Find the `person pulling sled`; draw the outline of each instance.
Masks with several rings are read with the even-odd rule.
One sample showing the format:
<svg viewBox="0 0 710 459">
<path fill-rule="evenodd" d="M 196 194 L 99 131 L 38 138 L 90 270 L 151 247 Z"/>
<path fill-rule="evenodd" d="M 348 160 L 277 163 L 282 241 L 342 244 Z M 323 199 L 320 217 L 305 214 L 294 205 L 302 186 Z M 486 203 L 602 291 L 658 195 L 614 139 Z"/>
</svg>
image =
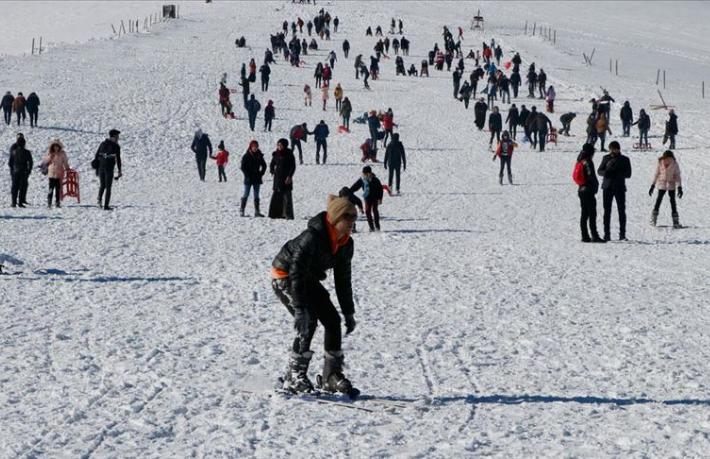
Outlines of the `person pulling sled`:
<svg viewBox="0 0 710 459">
<path fill-rule="evenodd" d="M 325 329 L 324 336 L 325 357 L 320 388 L 326 391 L 344 393 L 354 397 L 357 391 L 343 373 L 344 357 L 342 347 L 341 317 L 332 302 L 328 292 L 321 283 L 326 277 L 326 271 L 333 269 L 336 293 L 345 322 L 346 335 L 355 330 L 354 307 L 351 280 L 351 263 L 354 252 L 354 244 L 350 235 L 358 214 L 356 207 L 348 198 L 329 195 L 327 209 L 310 219 L 306 230 L 283 246 L 273 261 L 271 271 L 273 291 L 295 320 L 294 325 L 296 333 L 289 356 L 288 370 L 283 380 L 283 389 L 295 392 L 312 392 L 314 388 L 307 371 L 314 353 L 309 348 L 319 321 Z"/>
</svg>

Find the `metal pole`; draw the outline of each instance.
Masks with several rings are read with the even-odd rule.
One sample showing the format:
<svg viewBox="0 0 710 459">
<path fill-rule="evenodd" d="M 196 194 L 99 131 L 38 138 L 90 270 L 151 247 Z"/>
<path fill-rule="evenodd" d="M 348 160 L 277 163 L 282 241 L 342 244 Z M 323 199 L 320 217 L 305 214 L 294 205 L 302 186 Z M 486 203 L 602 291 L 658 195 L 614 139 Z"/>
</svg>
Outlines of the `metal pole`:
<svg viewBox="0 0 710 459">
<path fill-rule="evenodd" d="M 610 57 L 610 63 L 609 68 L 611 74 L 612 72 L 612 60 Z"/>
</svg>

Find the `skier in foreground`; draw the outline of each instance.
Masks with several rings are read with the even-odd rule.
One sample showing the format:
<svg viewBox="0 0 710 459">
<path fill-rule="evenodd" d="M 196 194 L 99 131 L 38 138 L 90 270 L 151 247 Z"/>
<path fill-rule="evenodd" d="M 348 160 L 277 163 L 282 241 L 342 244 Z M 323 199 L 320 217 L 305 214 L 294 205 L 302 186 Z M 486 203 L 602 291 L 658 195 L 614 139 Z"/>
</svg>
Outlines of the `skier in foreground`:
<svg viewBox="0 0 710 459">
<path fill-rule="evenodd" d="M 351 282 L 351 262 L 354 251 L 354 244 L 350 236 L 353 224 L 357 218 L 356 206 L 346 198 L 329 196 L 327 210 L 316 215 L 309 221 L 307 229 L 297 237 L 287 242 L 272 262 L 272 287 L 276 295 L 295 319 L 296 334 L 289 357 L 289 367 L 283 382 L 284 389 L 296 392 L 310 392 L 315 388 L 308 377 L 308 369 L 313 353 L 309 348 L 319 320 L 325 329 L 324 336 L 325 357 L 322 376 L 322 387 L 325 391 L 346 393 L 353 398 L 357 396 L 357 391 L 342 372 L 344 358 L 341 346 L 341 319 L 326 289 L 321 283 L 326 277 L 326 270 L 333 269 L 337 297 L 345 320 L 346 335 L 355 330 L 354 307 Z"/>
</svg>

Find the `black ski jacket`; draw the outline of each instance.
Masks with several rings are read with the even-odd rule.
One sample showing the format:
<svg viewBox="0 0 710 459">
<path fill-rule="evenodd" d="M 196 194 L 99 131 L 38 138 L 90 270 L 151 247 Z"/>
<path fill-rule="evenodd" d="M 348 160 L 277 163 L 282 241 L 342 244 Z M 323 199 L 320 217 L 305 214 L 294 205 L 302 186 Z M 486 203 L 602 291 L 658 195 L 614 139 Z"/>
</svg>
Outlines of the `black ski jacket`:
<svg viewBox="0 0 710 459">
<path fill-rule="evenodd" d="M 24 176 L 28 177 L 31 173 L 33 165 L 33 159 L 30 151 L 20 147 L 16 147 L 10 154 L 8 165 L 12 176 L 15 177 L 22 177 Z"/>
<path fill-rule="evenodd" d="M 598 170 L 598 174 L 603 177 L 602 189 L 608 189 L 614 191 L 626 191 L 625 180 L 631 177 L 632 171 L 631 164 L 629 158 L 620 154 L 616 156 L 607 153 L 603 158 Z"/>
<path fill-rule="evenodd" d="M 326 279 L 326 271 L 333 269 L 334 280 L 336 293 L 343 315 L 351 315 L 355 312 L 352 292 L 351 273 L 351 263 L 354 252 L 354 243 L 351 238 L 333 254 L 326 221 L 327 212 L 323 211 L 309 220 L 307 229 L 297 237 L 287 242 L 281 249 L 272 263 L 273 267 L 287 272 L 291 285 L 291 294 L 293 298 L 293 307 L 298 308 L 308 308 L 312 285 Z"/>
<path fill-rule="evenodd" d="M 270 173 L 273 174 L 273 191 L 288 191 L 292 190 L 292 183 L 286 183 L 286 179 L 289 177 L 293 177 L 296 169 L 296 164 L 295 157 L 291 149 L 286 148 L 281 152 L 275 150 L 272 154 L 272 159 L 269 168 Z"/>
<path fill-rule="evenodd" d="M 266 171 L 267 167 L 262 153 L 259 149 L 254 153 L 248 151 L 243 155 L 240 168 L 244 175 L 244 183 L 251 185 L 262 184 L 263 182 L 262 178 Z"/>
<path fill-rule="evenodd" d="M 122 166 L 121 164 L 120 145 L 109 139 L 105 139 L 98 148 L 95 156 L 95 160 L 98 160 L 99 169 L 113 170 L 113 168 L 117 165 L 120 174 Z"/>
</svg>

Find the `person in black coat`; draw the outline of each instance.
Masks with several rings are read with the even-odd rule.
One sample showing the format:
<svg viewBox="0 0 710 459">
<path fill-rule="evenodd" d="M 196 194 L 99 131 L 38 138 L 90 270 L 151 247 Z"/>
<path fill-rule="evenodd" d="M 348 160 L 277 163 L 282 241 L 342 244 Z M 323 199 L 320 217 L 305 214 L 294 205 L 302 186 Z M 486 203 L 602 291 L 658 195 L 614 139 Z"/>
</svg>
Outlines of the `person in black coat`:
<svg viewBox="0 0 710 459">
<path fill-rule="evenodd" d="M 513 71 L 509 80 L 510 86 L 512 87 L 513 93 L 513 98 L 517 98 L 518 96 L 518 91 L 521 84 L 521 78 L 519 72 Z"/>
<path fill-rule="evenodd" d="M 638 125 L 639 133 L 639 148 L 643 145 L 648 146 L 648 132 L 650 128 L 651 124 L 650 118 L 644 109 L 640 109 L 638 120 L 631 124 L 634 125 Z"/>
<path fill-rule="evenodd" d="M 610 225 L 612 203 L 615 199 L 619 216 L 619 240 L 626 240 L 626 231 L 625 196 L 626 191 L 625 180 L 631 177 L 632 172 L 631 165 L 629 158 L 621 154 L 620 144 L 616 141 L 612 141 L 609 145 L 610 153 L 604 156 L 598 170 L 598 174 L 603 177 L 602 187 L 603 193 L 603 203 L 604 241 L 610 241 Z"/>
<path fill-rule="evenodd" d="M 30 118 L 30 124 L 32 128 L 37 126 L 38 113 L 40 102 L 39 98 L 35 92 L 31 92 L 26 101 L 26 108 Z"/>
<path fill-rule="evenodd" d="M 191 149 L 194 152 L 198 170 L 198 175 L 201 181 L 205 181 L 206 165 L 207 157 L 213 155 L 212 146 L 209 136 L 200 129 L 198 129 L 195 134 L 192 142 Z"/>
<path fill-rule="evenodd" d="M 396 178 L 396 193 L 400 194 L 400 170 L 406 171 L 406 157 L 405 150 L 402 143 L 400 142 L 398 133 L 392 133 L 392 140 L 387 147 L 383 163 L 385 169 L 389 169 L 389 176 L 388 185 L 391 190 L 393 183 L 393 178 Z"/>
<path fill-rule="evenodd" d="M 529 116 L 530 112 L 523 103 L 521 106 L 519 117 L 519 125 L 524 128 L 525 134 L 527 137 L 527 132 L 525 128 L 528 116 Z"/>
<path fill-rule="evenodd" d="M 519 123 L 519 117 L 520 117 L 518 109 L 515 104 L 511 104 L 513 105 L 510 107 L 505 121 L 508 125 L 509 129 L 508 130 L 510 134 L 512 139 L 514 140 L 516 139 L 517 127 Z"/>
<path fill-rule="evenodd" d="M 269 100 L 264 110 L 264 120 L 265 122 L 264 127 L 264 131 L 268 131 L 271 132 L 272 122 L 275 117 L 275 109 L 273 105 L 273 101 Z"/>
<path fill-rule="evenodd" d="M 488 127 L 491 134 L 489 142 L 489 148 L 492 147 L 493 138 L 495 137 L 497 142 L 500 142 L 500 134 L 502 130 L 502 117 L 497 106 L 494 106 L 488 120 Z"/>
<path fill-rule="evenodd" d="M 11 149 L 8 165 L 10 170 L 11 178 L 11 206 L 24 208 L 27 203 L 26 198 L 28 186 L 28 179 L 31 173 L 33 166 L 33 159 L 30 151 L 25 148 L 26 144 L 26 140 L 24 136 L 18 135 L 16 142 Z"/>
<path fill-rule="evenodd" d="M 560 118 L 560 122 L 562 123 L 562 128 L 559 133 L 566 136 L 569 136 L 569 132 L 571 125 L 571 123 L 576 116 L 576 113 L 572 112 L 564 113 Z"/>
<path fill-rule="evenodd" d="M 270 175 L 273 175 L 273 192 L 269 209 L 269 218 L 279 218 L 294 219 L 292 193 L 293 176 L 296 169 L 296 164 L 295 157 L 291 149 L 288 148 L 288 140 L 283 138 L 278 140 L 276 149 L 272 154 L 272 159 L 269 166 Z"/>
<path fill-rule="evenodd" d="M 537 134 L 538 141 L 539 145 L 539 151 L 541 152 L 545 151 L 545 144 L 547 135 L 549 130 L 553 128 L 551 120 L 543 113 L 536 113 L 534 120 L 535 124 L 534 129 Z"/>
<path fill-rule="evenodd" d="M 103 210 L 113 210 L 110 206 L 111 193 L 112 183 L 114 179 L 114 168 L 118 166 L 118 174 L 115 179 L 120 179 L 122 176 L 122 167 L 120 145 L 118 144 L 120 131 L 113 129 L 109 131 L 109 138 L 103 141 L 97 150 L 94 161 L 97 166 L 97 171 L 100 181 L 100 185 L 97 202 L 100 208 L 103 204 Z M 202 180 L 204 181 L 204 165 L 206 158 L 203 164 Z M 105 191 L 105 201 L 101 201 L 104 196 Z M 210 145 L 210 156 L 212 154 Z"/>
<path fill-rule="evenodd" d="M 270 66 L 266 63 L 265 63 L 260 67 L 259 72 L 260 72 L 261 90 L 264 91 L 268 91 L 268 87 L 270 78 L 270 71 L 271 73 Z"/>
<path fill-rule="evenodd" d="M 261 109 L 260 102 L 255 99 L 255 94 L 251 94 L 249 101 L 246 103 L 245 107 L 248 113 L 249 124 L 251 131 L 254 131 L 255 127 L 256 118 L 258 113 Z"/>
<path fill-rule="evenodd" d="M 595 150 L 593 144 L 585 143 L 577 159 L 578 163 L 581 162 L 581 166 L 583 174 L 583 183 L 578 185 L 578 196 L 580 200 L 581 210 L 580 225 L 582 236 L 582 242 L 589 242 L 602 243 L 606 242 L 604 239 L 600 238 L 597 230 L 596 219 L 597 215 L 596 208 L 596 200 L 595 196 L 598 191 L 599 185 L 593 162 L 593 158 Z"/>
<path fill-rule="evenodd" d="M 633 113 L 629 101 L 625 101 L 620 111 L 620 118 L 622 122 L 623 134 L 624 137 L 630 137 L 630 130 L 633 123 Z"/>
<path fill-rule="evenodd" d="M 11 124 L 12 112 L 12 106 L 14 101 L 14 97 L 10 91 L 7 91 L 0 102 L 0 107 L 1 105 L 3 111 L 5 123 L 9 125 Z"/>
<path fill-rule="evenodd" d="M 342 49 L 345 57 L 347 60 L 349 54 L 350 46 L 349 41 L 346 39 L 345 39 L 342 44 Z"/>
<path fill-rule="evenodd" d="M 474 105 L 474 112 L 475 120 L 474 122 L 479 130 L 483 130 L 485 123 L 485 116 L 489 106 L 485 103 L 483 98 L 480 98 Z"/>
<path fill-rule="evenodd" d="M 259 148 L 259 144 L 256 140 L 252 140 L 247 150 L 243 156 L 241 162 L 241 170 L 244 176 L 244 191 L 241 199 L 240 212 L 240 216 L 244 216 L 246 206 L 252 187 L 254 191 L 254 199 L 255 217 L 264 217 L 260 212 L 260 187 L 263 182 L 263 176 L 267 170 L 267 166 L 262 153 Z"/>
<path fill-rule="evenodd" d="M 363 189 L 363 196 L 365 203 L 365 212 L 369 227 L 371 232 L 380 230 L 380 219 L 378 207 L 381 203 L 383 196 L 383 188 L 381 182 L 372 171 L 371 166 L 365 166 L 362 171 L 362 177 L 355 182 L 349 189 L 353 192 Z"/>
<path fill-rule="evenodd" d="M 669 118 L 666 122 L 665 131 L 662 143 L 665 145 L 666 141 L 670 139 L 669 149 L 673 150 L 676 148 L 675 141 L 675 137 L 678 133 L 678 129 L 677 116 L 674 111 L 674 109 L 669 109 Z"/>
<path fill-rule="evenodd" d="M 314 352 L 309 349 L 319 321 L 324 328 L 324 341 L 325 355 L 322 377 L 323 388 L 327 391 L 349 393 L 353 390 L 352 383 L 343 375 L 343 361 L 341 319 L 327 291 L 321 282 L 326 279 L 326 271 L 332 269 L 337 299 L 345 321 L 346 335 L 354 331 L 356 326 L 351 277 L 351 264 L 355 246 L 350 235 L 353 223 L 357 218 L 357 209 L 347 198 L 329 196 L 327 210 L 318 214 L 309 220 L 307 229 L 297 237 L 287 242 L 273 260 L 271 269 L 272 287 L 277 297 L 293 317 L 296 333 L 289 357 L 289 369 L 284 379 L 284 388 L 296 392 L 307 392 L 313 390 L 313 385 L 308 376 L 308 368 Z"/>
<path fill-rule="evenodd" d="M 452 75 L 453 83 L 453 94 L 454 98 L 458 98 L 459 90 L 460 89 L 461 75 L 462 75 L 460 70 L 456 69 L 453 73 Z"/>
<path fill-rule="evenodd" d="M 465 108 L 468 109 L 469 105 L 469 103 L 472 93 L 472 88 L 468 81 L 464 81 L 463 85 L 461 88 L 459 92 L 460 96 L 461 96 L 459 100 L 463 100 Z"/>
<path fill-rule="evenodd" d="M 313 133 L 316 144 L 316 164 L 320 164 L 320 153 L 321 147 L 323 150 L 323 164 L 326 164 L 327 158 L 327 138 L 329 135 L 329 129 L 327 125 L 324 120 L 320 120 L 320 123 L 314 128 Z"/>
</svg>

